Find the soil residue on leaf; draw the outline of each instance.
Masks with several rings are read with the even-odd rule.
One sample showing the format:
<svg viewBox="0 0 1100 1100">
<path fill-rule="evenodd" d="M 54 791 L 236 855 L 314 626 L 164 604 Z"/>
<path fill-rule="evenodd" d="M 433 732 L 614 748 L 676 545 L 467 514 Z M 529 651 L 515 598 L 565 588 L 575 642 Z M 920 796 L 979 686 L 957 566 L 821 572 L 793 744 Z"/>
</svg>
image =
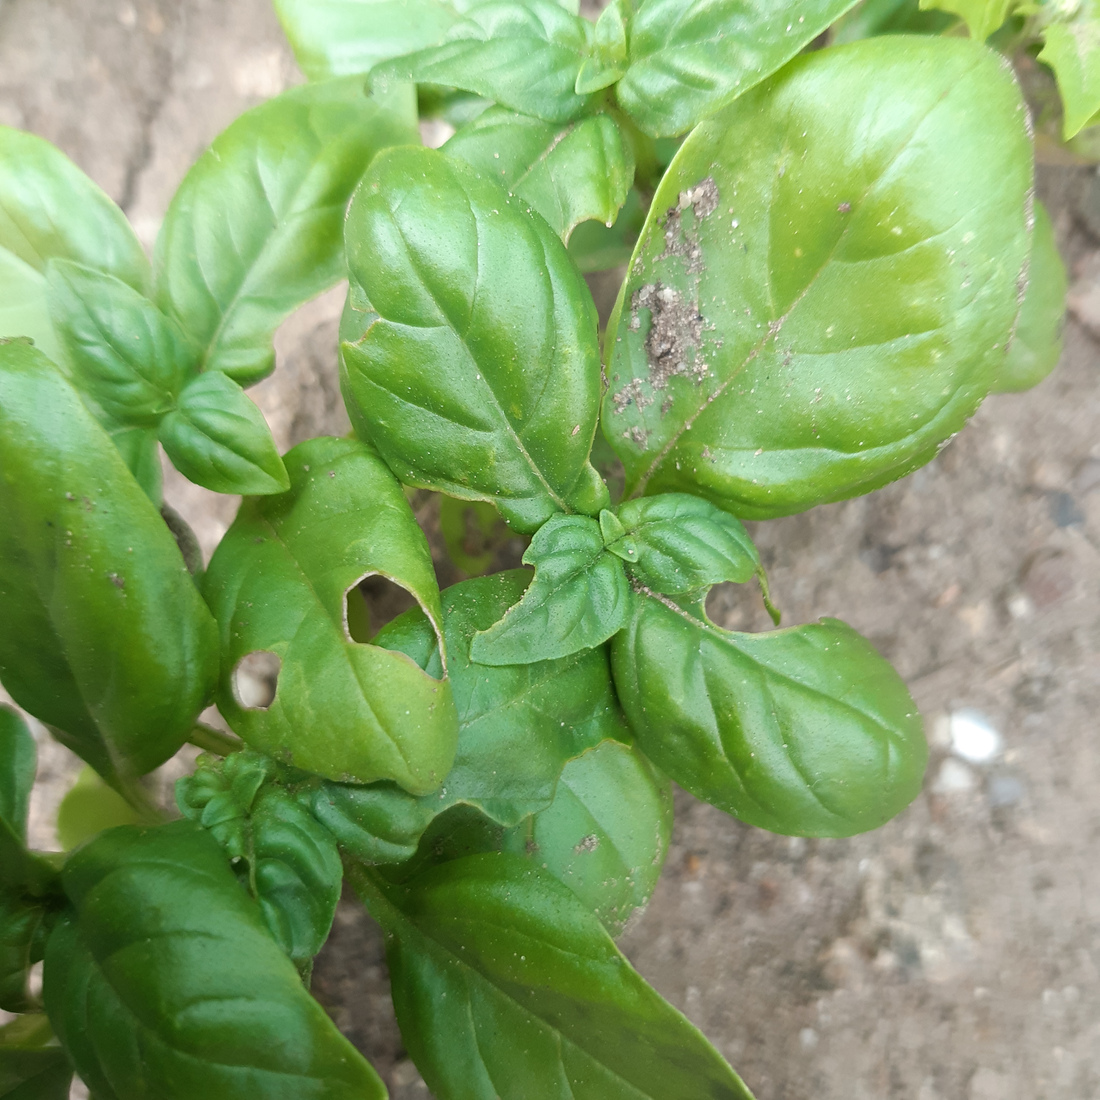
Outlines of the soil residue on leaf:
<svg viewBox="0 0 1100 1100">
<path fill-rule="evenodd" d="M 700 353 L 707 324 L 699 310 L 697 301 L 688 299 L 678 290 L 660 283 L 643 285 L 631 297 L 631 329 L 636 332 L 640 326 L 640 309 L 648 309 L 651 314 L 651 325 L 645 341 L 650 383 L 654 390 L 665 390 L 670 378 L 677 375 L 687 377 L 699 382 L 707 376 L 710 369 Z M 614 398 L 618 406 L 620 394 Z"/>
</svg>

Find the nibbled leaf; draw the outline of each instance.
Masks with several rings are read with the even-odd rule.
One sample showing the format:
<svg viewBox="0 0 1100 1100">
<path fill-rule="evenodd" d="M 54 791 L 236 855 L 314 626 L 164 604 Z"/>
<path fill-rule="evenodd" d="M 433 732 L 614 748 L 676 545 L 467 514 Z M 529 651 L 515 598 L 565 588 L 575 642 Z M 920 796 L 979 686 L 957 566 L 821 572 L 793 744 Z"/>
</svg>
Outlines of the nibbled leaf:
<svg viewBox="0 0 1100 1100">
<path fill-rule="evenodd" d="M 52 1031 L 46 1018 L 40 1014 L 18 1016 L 0 1029 L 0 1097 L 4 1100 L 68 1100 L 72 1076 L 71 1066 L 63 1050 L 53 1040 Z"/>
<path fill-rule="evenodd" d="M 597 222 L 588 222 L 580 224 L 569 238 L 568 252 L 583 273 L 589 273 L 608 270 L 628 263 L 630 259 L 645 221 L 646 212 L 638 191 L 632 188 L 628 193 L 622 209 L 611 228 Z"/>
<path fill-rule="evenodd" d="M 1027 290 L 1006 359 L 998 373 L 994 388 L 996 392 L 1018 392 L 1032 387 L 1048 375 L 1057 364 L 1061 354 L 1066 302 L 1067 275 L 1058 251 L 1050 218 L 1044 206 L 1036 201 L 1032 248 L 1028 266 Z"/>
<path fill-rule="evenodd" d="M 64 342 L 74 369 L 74 381 L 111 417 L 125 425 L 153 426 L 172 409 L 187 376 L 194 367 L 196 352 L 179 327 L 146 297 L 116 277 L 66 260 L 52 260 L 47 266 L 47 296 L 53 325 Z"/>
<path fill-rule="evenodd" d="M 532 663 L 560 658 L 601 644 L 624 625 L 631 593 L 620 559 L 605 551 L 603 535 L 597 520 L 580 516 L 559 516 L 551 519 L 536 533 L 522 560 L 535 568 L 535 577 L 522 598 L 499 622 L 475 635 L 470 644 L 470 658 L 477 663 L 497 666 Z"/>
<path fill-rule="evenodd" d="M 638 0 L 628 21 L 629 67 L 616 89 L 619 102 L 645 132 L 656 137 L 681 134 L 781 68 L 857 1 L 853 0 L 713 0 Z"/>
<path fill-rule="evenodd" d="M 478 631 L 489 627 L 520 599 L 528 582 L 526 571 L 508 571 L 456 584 L 443 592 L 443 619 L 449 671 L 459 718 L 459 737 L 455 761 L 439 792 L 424 799 L 437 814 L 458 803 L 469 803 L 503 825 L 512 825 L 549 804 L 564 763 L 605 739 L 628 736 L 611 684 L 605 648 L 586 650 L 558 660 L 512 666 L 493 667 L 476 664 L 470 657 L 471 641 Z M 414 609 L 385 626 L 374 642 L 406 653 L 431 673 L 440 669 L 436 639 L 424 614 Z"/>
<path fill-rule="evenodd" d="M 33 134 L 0 126 L 0 338 L 28 336 L 51 358 L 63 363 L 64 353 L 49 318 L 46 302 L 45 270 L 50 259 L 68 259 L 116 277 L 142 293 L 149 287 L 149 265 L 144 252 L 121 210 L 57 148 Z"/>
<path fill-rule="evenodd" d="M 251 746 L 288 764 L 339 781 L 393 780 L 417 795 L 437 788 L 453 762 L 457 723 L 449 683 L 429 675 L 403 655 L 353 640 L 346 626 L 346 594 L 367 576 L 381 574 L 407 589 L 426 610 L 436 631 L 441 629 L 439 596 L 428 546 L 397 481 L 370 447 L 356 441 L 321 437 L 301 444 L 284 456 L 292 488 L 279 496 L 247 499 L 209 564 L 203 588 L 222 632 L 222 674 L 218 695 L 219 708 L 234 730 Z M 274 700 L 266 709 L 246 708 L 234 688 L 234 669 L 253 652 L 273 653 L 281 663 Z"/>
<path fill-rule="evenodd" d="M 147 824 L 139 813 L 115 790 L 103 781 L 91 767 L 84 767 L 58 807 L 56 826 L 58 840 L 63 850 L 68 851 L 106 829 L 125 824 Z"/>
<path fill-rule="evenodd" d="M 76 912 L 62 920 L 49 939 L 45 961 L 44 996 L 49 1018 L 96 1100 L 232 1100 L 384 1100 L 386 1092 L 380 1080 L 301 985 L 297 971 L 268 933 L 258 907 L 239 886 L 218 843 L 193 823 L 184 821 L 153 829 L 121 828 L 104 834 L 69 858 L 63 883 Z"/>
<path fill-rule="evenodd" d="M 339 845 L 358 861 L 369 865 L 401 863 L 414 855 L 421 837 L 436 815 L 433 797 L 417 798 L 393 784 L 385 783 L 366 786 L 326 783 L 313 794 L 311 805 L 314 815 L 336 839 Z"/>
<path fill-rule="evenodd" d="M 467 163 L 527 203 L 544 218 L 566 243 L 577 225 L 588 220 L 614 224 L 633 182 L 635 171 L 633 148 L 614 119 L 604 113 L 560 126 L 494 106 L 460 129 L 444 146 L 442 151 Z"/>
<path fill-rule="evenodd" d="M 659 597 L 638 595 L 631 622 L 612 642 L 612 665 L 619 696 L 641 750 L 681 787 L 748 823 L 786 835 L 847 836 L 874 829 L 901 811 L 919 792 L 928 754 L 917 709 L 900 677 L 863 637 L 837 619 L 758 635 L 724 631 Z"/>
<path fill-rule="evenodd" d="M 1096 0 L 1083 0 L 1078 4 L 1066 6 L 1064 18 L 1047 23 L 1043 31 L 1044 46 L 1037 57 L 1054 71 L 1064 106 L 1063 137 L 1067 140 L 1091 123 L 1100 111 L 1100 2 Z"/>
<path fill-rule="evenodd" d="M 496 184 L 437 150 L 406 148 L 386 151 L 375 160 L 352 202 L 346 228 L 351 287 L 342 327 L 342 384 L 355 431 L 372 441 L 401 481 L 461 498 L 492 501 L 513 528 L 529 534 L 557 512 L 595 514 L 608 503 L 607 489 L 588 460 L 596 423 L 601 382 L 595 307 L 583 281 L 551 227 Z"/>
<path fill-rule="evenodd" d="M 1033 160 L 1023 100 L 997 54 L 967 39 L 902 36 L 875 38 L 803 56 L 690 135 L 657 193 L 609 331 L 610 383 L 603 410 L 604 431 L 626 467 L 628 493 L 692 492 L 743 518 L 774 517 L 869 491 L 924 464 L 966 421 L 994 383 L 1019 307 L 1019 286 L 1030 244 L 1028 215 Z"/>
<path fill-rule="evenodd" d="M 540 1100 L 698 1100 L 752 1100 L 744 1084 L 696 1029 L 633 971 L 597 918 L 557 879 L 516 855 L 491 853 L 470 856 L 429 869 L 405 886 L 391 885 L 362 868 L 348 872 L 355 887 L 384 930 L 395 1006 L 404 1041 L 433 1094 L 441 1100 L 531 1100 L 535 1082 Z"/>
<path fill-rule="evenodd" d="M 23 343 L 0 344 L 0 543 L 0 679 L 19 705 L 53 728 L 55 735 L 112 783 L 148 772 L 176 753 L 208 699 L 218 669 L 217 631 L 167 526 L 127 469 L 116 448 L 59 370 L 35 349 Z"/>
<path fill-rule="evenodd" d="M 958 16 L 964 20 L 973 39 L 984 42 L 992 33 L 1000 28 L 1014 9 L 1021 6 L 1020 0 L 920 0 L 919 4 L 920 10 L 938 9 Z"/>
<path fill-rule="evenodd" d="M 364 94 L 362 79 L 348 78 L 294 88 L 244 114 L 219 136 L 188 173 L 169 206 L 156 246 L 156 300 L 198 343 L 200 369 L 224 371 L 244 386 L 260 380 L 274 369 L 272 339 L 277 326 L 295 309 L 345 276 L 341 237 L 346 202 L 375 152 L 386 145 L 418 141 L 411 101 L 403 107 L 398 96 L 383 103 Z"/>
<path fill-rule="evenodd" d="M 618 935 L 635 912 L 645 906 L 659 878 L 671 838 L 673 809 L 670 785 L 635 748 L 610 739 L 565 765 L 552 804 L 505 834 L 504 847 L 554 874 L 591 909 L 612 935 Z"/>
<path fill-rule="evenodd" d="M 158 437 L 173 465 L 190 480 L 216 492 L 261 495 L 285 492 L 289 487 L 288 477 L 263 414 L 231 377 L 218 371 L 211 371 L 192 379 L 180 393 L 177 405 L 160 423 Z"/>
<path fill-rule="evenodd" d="M 555 0 L 485 0 L 470 7 L 464 20 L 453 25 L 439 44 L 376 66 L 371 73 L 371 84 L 376 88 L 390 82 L 432 83 L 474 92 L 511 109 L 559 124 L 581 115 L 591 98 L 575 90 L 582 67 L 595 48 L 595 28 L 586 20 L 563 9 Z"/>
<path fill-rule="evenodd" d="M 210 831 L 234 864 L 238 877 L 258 903 L 269 932 L 303 972 L 328 938 L 340 893 L 343 869 L 333 837 L 288 790 L 268 782 L 275 770 L 274 763 L 258 754 L 247 751 L 232 754 L 223 761 L 201 756 L 196 774 L 177 781 L 176 796 L 181 813 Z"/>
</svg>

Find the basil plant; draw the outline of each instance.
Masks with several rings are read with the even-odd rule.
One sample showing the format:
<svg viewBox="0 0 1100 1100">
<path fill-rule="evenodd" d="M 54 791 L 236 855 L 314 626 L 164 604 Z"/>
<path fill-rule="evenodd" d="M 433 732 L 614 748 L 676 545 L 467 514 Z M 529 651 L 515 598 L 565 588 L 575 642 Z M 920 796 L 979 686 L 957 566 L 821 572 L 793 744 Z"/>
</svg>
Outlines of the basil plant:
<svg viewBox="0 0 1100 1100">
<path fill-rule="evenodd" d="M 119 209 L 55 148 L 31 134 L 0 128 L 0 679 L 13 700 L 90 766 L 60 810 L 66 855 L 28 850 L 26 826 L 36 747 L 23 716 L 0 708 L 0 1009 L 18 1016 L 0 1031 L 0 1097 L 63 1099 L 75 1072 L 97 1100 L 346 1100 L 385 1097 L 385 1085 L 307 991 L 345 880 L 384 931 L 394 1002 L 406 1047 L 439 1100 L 750 1100 L 749 1089 L 706 1039 L 629 966 L 614 940 L 653 892 L 672 831 L 671 782 L 748 824 L 790 836 L 844 837 L 883 825 L 918 795 L 928 750 L 906 685 L 866 639 L 835 618 L 756 634 L 722 630 L 705 611 L 714 584 L 757 584 L 775 619 L 760 557 L 744 525 L 867 493 L 929 462 L 991 391 L 1027 388 L 1057 361 L 1065 281 L 1047 215 L 1035 201 L 1028 113 L 1010 69 L 981 39 L 955 34 L 823 36 L 852 0 L 615 0 L 591 23 L 567 0 L 275 0 L 308 82 L 241 116 L 192 168 L 169 207 L 150 263 Z M 247 389 L 274 369 L 273 333 L 298 306 L 345 278 L 349 286 L 340 336 L 341 385 L 354 433 L 308 440 L 282 456 Z M 429 545 L 408 504 L 412 489 L 438 492 L 447 545 L 469 520 L 528 539 L 521 568 L 483 576 L 489 559 L 454 550 L 469 579 L 440 592 Z M 161 454 L 195 484 L 245 499 L 206 569 L 187 526 L 161 499 Z M 416 607 L 375 631 L 358 588 L 375 575 L 408 590 Z M 144 778 L 191 741 L 205 750 L 165 812 Z M 604 333 L 583 273 L 621 266 L 626 274 Z M 454 133 L 439 150 L 419 145 L 419 119 L 443 118 Z M 261 699 L 241 672 L 262 665 L 274 689 Z M 234 735 L 198 722 L 213 701 Z M 31 990 L 30 967 L 45 959 L 41 996 Z"/>
</svg>

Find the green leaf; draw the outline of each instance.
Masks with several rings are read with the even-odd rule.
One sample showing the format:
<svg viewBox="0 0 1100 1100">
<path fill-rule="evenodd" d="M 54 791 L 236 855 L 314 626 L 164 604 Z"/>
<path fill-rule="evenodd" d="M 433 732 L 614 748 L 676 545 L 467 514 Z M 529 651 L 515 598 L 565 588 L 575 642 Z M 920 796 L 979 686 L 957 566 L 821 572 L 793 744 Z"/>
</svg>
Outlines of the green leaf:
<svg viewBox="0 0 1100 1100">
<path fill-rule="evenodd" d="M 482 575 L 490 569 L 498 549 L 513 536 L 492 504 L 480 501 L 463 501 L 443 495 L 439 499 L 439 527 L 448 555 L 457 567 L 469 576 Z"/>
<path fill-rule="evenodd" d="M 162 470 L 156 433 L 154 429 L 113 424 L 107 426 L 110 437 L 138 484 L 157 508 L 161 508 L 163 503 L 162 484 Z"/>
<path fill-rule="evenodd" d="M 393 82 L 433 83 L 474 92 L 511 109 L 559 124 L 580 116 L 588 105 L 590 96 L 575 91 L 581 69 L 595 47 L 594 27 L 586 20 L 563 9 L 555 0 L 485 0 L 470 7 L 466 18 L 454 25 L 439 44 L 376 66 L 370 73 L 371 85 L 377 88 Z"/>
<path fill-rule="evenodd" d="M 535 535 L 522 560 L 535 568 L 535 577 L 522 599 L 489 629 L 477 633 L 470 644 L 470 658 L 477 663 L 500 666 L 554 660 L 601 644 L 624 625 L 631 593 L 620 559 L 606 552 L 599 522 L 582 516 L 558 516 L 549 520 Z"/>
<path fill-rule="evenodd" d="M 831 40 L 833 44 L 842 44 L 877 35 L 906 33 L 940 34 L 958 22 L 954 16 L 944 11 L 927 11 L 918 6 L 918 0 L 865 0 L 836 22 L 832 30 Z"/>
<path fill-rule="evenodd" d="M 364 94 L 362 79 L 349 78 L 295 88 L 244 114 L 222 133 L 186 175 L 168 210 L 156 247 L 156 300 L 200 345 L 200 369 L 224 371 L 244 386 L 269 375 L 275 364 L 271 341 L 277 326 L 295 309 L 345 276 L 341 237 L 346 202 L 374 153 L 385 145 L 418 141 L 411 101 L 402 108 L 398 98 L 383 103 Z"/>
<path fill-rule="evenodd" d="M 876 38 L 806 55 L 695 131 L 680 149 L 656 197 L 608 333 L 610 383 L 603 410 L 604 431 L 626 468 L 628 493 L 695 492 L 743 519 L 783 515 L 869 491 L 922 465 L 961 427 L 993 385 L 1019 308 L 1019 287 L 1028 252 L 1032 152 L 1020 90 L 996 54 L 968 39 L 901 36 Z"/>
<path fill-rule="evenodd" d="M 40 900 L 0 887 L 0 1009 L 9 1012 L 25 1012 L 34 1007 L 34 1000 L 29 993 L 28 982 L 30 967 L 41 958 L 48 924 L 49 908 Z"/>
<path fill-rule="evenodd" d="M 417 798 L 393 784 L 386 783 L 364 786 L 325 783 L 314 793 L 311 804 L 314 815 L 355 860 L 369 865 L 402 863 L 414 855 L 421 837 L 437 813 L 432 797 Z"/>
<path fill-rule="evenodd" d="M 503 185 L 510 192 L 531 205 L 566 243 L 577 225 L 591 219 L 613 225 L 633 183 L 635 167 L 632 147 L 615 121 L 604 113 L 561 126 L 493 107 L 462 128 L 443 146 L 443 152 L 462 160 Z"/>
<path fill-rule="evenodd" d="M 197 354 L 181 329 L 146 297 L 116 277 L 66 260 L 51 260 L 47 267 L 47 298 L 54 327 L 65 344 L 78 387 L 95 401 L 113 420 L 127 426 L 155 426 L 174 405 L 187 376 L 193 371 Z"/>
<path fill-rule="evenodd" d="M 998 374 L 994 388 L 996 392 L 1017 392 L 1031 388 L 1048 375 L 1057 364 L 1062 351 L 1067 281 L 1066 270 L 1058 251 L 1050 218 L 1044 206 L 1036 201 L 1032 248 L 1028 266 L 1027 290 L 1007 357 Z"/>
<path fill-rule="evenodd" d="M 31 791 L 35 781 L 37 755 L 34 738 L 23 719 L 11 707 L 0 705 L 0 824 L 4 825 L 21 845 L 26 843 L 26 825 Z"/>
<path fill-rule="evenodd" d="M 627 35 L 621 3 L 617 0 L 613 0 L 602 11 L 597 22 L 595 32 L 595 53 L 584 61 L 576 79 L 575 90 L 579 95 L 589 94 L 603 89 L 617 82 L 627 69 Z"/>
<path fill-rule="evenodd" d="M 63 362 L 63 350 L 50 321 L 46 304 L 46 268 L 50 259 L 67 259 L 116 277 L 142 293 L 148 288 L 149 266 L 142 247 L 119 208 L 58 149 L 35 135 L 0 126 L 0 337 L 29 336 L 51 358 Z"/>
<path fill-rule="evenodd" d="M 458 747 L 454 765 L 438 793 L 425 798 L 437 814 L 459 803 L 471 804 L 501 824 L 511 826 L 549 804 L 564 763 L 607 738 L 628 736 L 611 684 L 606 651 L 602 647 L 535 664 L 494 667 L 474 663 L 469 655 L 473 637 L 499 620 L 505 611 L 521 598 L 528 579 L 525 571 L 509 571 L 456 584 L 443 593 L 443 618 L 450 676 L 459 718 Z M 440 668 L 435 636 L 425 616 L 415 609 L 386 625 L 374 642 L 401 651 L 432 673 Z"/>
<path fill-rule="evenodd" d="M 120 825 L 145 823 L 142 817 L 120 794 L 101 780 L 93 769 L 86 767 L 79 774 L 76 781 L 61 801 L 57 815 L 57 837 L 63 849 L 69 851 L 103 831 Z"/>
<path fill-rule="evenodd" d="M 346 226 L 351 289 L 342 327 L 343 385 L 352 421 L 404 483 L 439 490 L 458 498 L 492 501 L 514 529 L 532 533 L 555 512 L 595 514 L 608 503 L 607 489 L 588 460 L 595 429 L 601 383 L 596 314 L 590 294 L 551 227 L 497 185 L 436 150 L 405 148 L 387 151 L 376 159 L 352 201 Z"/>
<path fill-rule="evenodd" d="M 631 917 L 645 906 L 659 878 L 671 838 L 673 809 L 670 785 L 635 748 L 610 739 L 565 765 L 551 805 L 505 835 L 504 848 L 526 857 L 567 885 L 593 912 L 612 935 L 619 935 Z"/>
<path fill-rule="evenodd" d="M 649 594 L 636 597 L 632 621 L 612 642 L 612 665 L 618 694 L 642 751 L 677 783 L 704 800 L 750 824 L 786 835 L 847 836 L 876 828 L 901 811 L 919 793 L 927 755 L 920 717 L 902 679 L 865 639 L 838 619 L 757 635 L 725 631 L 662 598 Z"/>
<path fill-rule="evenodd" d="M 611 227 L 597 222 L 586 222 L 578 226 L 569 239 L 568 249 L 571 256 L 582 272 L 589 273 L 608 270 L 628 263 L 630 259 L 645 221 L 646 212 L 638 191 L 632 188 L 628 193 L 621 211 Z"/>
<path fill-rule="evenodd" d="M 1064 108 L 1063 137 L 1068 140 L 1092 122 L 1100 110 L 1100 4 L 1095 0 L 1084 0 L 1066 10 L 1070 16 L 1064 21 L 1050 22 L 1043 31 L 1044 45 L 1037 57 L 1054 71 Z"/>
<path fill-rule="evenodd" d="M 437 788 L 453 761 L 457 724 L 449 683 L 429 676 L 405 656 L 353 640 L 346 625 L 347 594 L 365 577 L 380 574 L 409 590 L 441 631 L 439 597 L 429 549 L 398 482 L 370 447 L 356 441 L 321 437 L 299 445 L 284 456 L 292 487 L 284 495 L 247 499 L 209 564 L 203 589 L 222 631 L 222 675 L 218 695 L 219 708 L 234 730 L 251 746 L 285 763 L 339 781 L 393 780 L 417 795 Z M 255 652 L 274 654 L 281 664 L 274 701 L 265 709 L 247 708 L 235 691 L 234 673 L 242 659 Z"/>
<path fill-rule="evenodd" d="M 619 102 L 645 133 L 658 137 L 682 134 L 781 68 L 848 9 L 855 5 L 853 0 L 703 0 L 638 0 L 628 22 L 629 68 L 616 89 Z"/>
<path fill-rule="evenodd" d="M 52 727 L 56 736 L 114 784 L 145 773 L 175 754 L 210 697 L 218 665 L 217 630 L 187 570 L 172 534 L 130 473 L 111 440 L 55 366 L 25 343 L 0 344 L 0 549 L 0 679 L 18 705 Z"/>
<path fill-rule="evenodd" d="M 4 1100 L 69 1100 L 72 1070 L 64 1051 L 52 1041 L 53 1034 L 44 1015 L 34 1014 L 18 1017 L 0 1029 L 0 1097 Z"/>
<path fill-rule="evenodd" d="M 49 1017 L 78 1071 L 97 1100 L 211 1100 L 313 1098 L 320 1100 L 383 1100 L 387 1093 L 377 1076 L 304 989 L 293 965 L 269 935 L 257 905 L 239 887 L 217 842 L 189 821 L 152 829 L 120 828 L 104 834 L 69 858 L 64 874 L 65 889 L 76 911 L 53 931 L 45 954 L 44 997 Z"/>
<path fill-rule="evenodd" d="M 210 371 L 191 380 L 180 394 L 177 407 L 160 422 L 158 437 L 173 465 L 191 481 L 217 492 L 250 495 L 265 495 L 284 492 L 290 487 L 287 474 L 263 414 L 231 377 L 218 371 Z"/>
<path fill-rule="evenodd" d="M 932 9 L 945 11 L 958 16 L 965 21 L 972 38 L 984 42 L 992 33 L 1000 28 L 1015 8 L 1020 6 L 1020 0 L 919 0 L 919 7 L 921 11 Z"/>
<path fill-rule="evenodd" d="M 432 868 L 405 887 L 389 885 L 361 868 L 349 872 L 352 882 L 387 934 L 387 958 L 396 1010 L 404 1042 L 434 1095 L 444 1100 L 529 1100 L 535 1087 L 540 1100 L 684 1100 L 704 1096 L 718 1100 L 751 1100 L 748 1090 L 701 1034 L 632 970 L 596 917 L 559 881 L 517 856 L 492 853 L 472 856 Z"/>
</svg>

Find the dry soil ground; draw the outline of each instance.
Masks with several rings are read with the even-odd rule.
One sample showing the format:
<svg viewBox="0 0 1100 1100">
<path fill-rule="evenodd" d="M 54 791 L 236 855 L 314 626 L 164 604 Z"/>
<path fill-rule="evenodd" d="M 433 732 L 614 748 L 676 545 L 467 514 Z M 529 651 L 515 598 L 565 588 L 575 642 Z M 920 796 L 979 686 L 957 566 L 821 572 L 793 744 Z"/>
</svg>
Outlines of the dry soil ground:
<svg viewBox="0 0 1100 1100">
<path fill-rule="evenodd" d="M 1077 276 L 1063 362 L 1056 374 L 1030 394 L 990 398 L 966 431 L 927 469 L 872 496 L 755 528 L 788 622 L 836 614 L 868 634 L 906 677 L 926 717 L 933 756 L 925 792 L 904 815 L 874 835 L 843 841 L 801 841 L 769 836 L 683 797 L 666 874 L 649 908 L 622 941 L 635 966 L 712 1038 L 763 1100 L 1096 1100 L 1100 1097 L 1100 568 L 1100 350 L 1088 324 L 1100 334 L 1099 187 L 1087 169 L 1043 170 L 1039 190 L 1051 201 L 1061 242 Z M 300 79 L 266 0 L 0 0 L 0 123 L 30 129 L 57 143 L 126 209 L 149 244 L 175 185 L 207 142 L 238 113 Z M 428 1096 L 400 1045 L 388 1000 L 380 941 L 356 907 L 344 904 L 314 986 L 347 1034 L 375 1060 L 398 1100 Z M 277 375 L 254 392 L 283 445 L 344 426 L 333 378 L 336 294 L 284 326 Z M 950 715 L 978 710 L 1003 739 L 993 757 L 977 765 L 952 752 Z M 170 493 L 211 548 L 231 518 L 235 503 L 190 489 L 175 480 Z M 44 749 L 46 784 L 35 804 L 37 836 L 50 844 L 49 813 L 73 766 L 61 750 Z M 726 624 L 761 629 L 768 624 L 756 597 L 722 592 L 715 603 Z"/>
</svg>

